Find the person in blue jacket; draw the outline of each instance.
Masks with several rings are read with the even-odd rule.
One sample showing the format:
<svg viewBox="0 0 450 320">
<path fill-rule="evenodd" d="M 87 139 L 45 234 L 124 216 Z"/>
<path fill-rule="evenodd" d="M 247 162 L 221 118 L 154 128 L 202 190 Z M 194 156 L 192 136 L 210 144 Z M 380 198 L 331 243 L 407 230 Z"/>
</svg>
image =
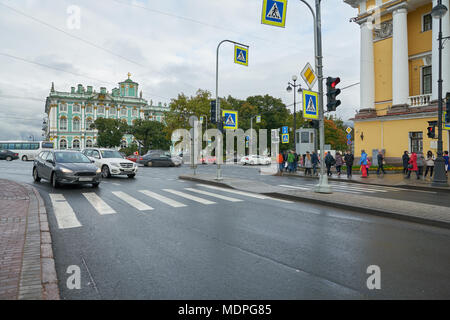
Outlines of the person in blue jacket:
<svg viewBox="0 0 450 320">
<path fill-rule="evenodd" d="M 364 149 L 361 151 L 361 155 L 360 160 L 359 162 L 360 166 L 366 166 L 366 169 L 367 167 L 368 161 L 367 163 L 368 158 L 367 158 L 368 156 Z M 368 175 L 368 171 L 367 169 L 367 173 Z"/>
</svg>

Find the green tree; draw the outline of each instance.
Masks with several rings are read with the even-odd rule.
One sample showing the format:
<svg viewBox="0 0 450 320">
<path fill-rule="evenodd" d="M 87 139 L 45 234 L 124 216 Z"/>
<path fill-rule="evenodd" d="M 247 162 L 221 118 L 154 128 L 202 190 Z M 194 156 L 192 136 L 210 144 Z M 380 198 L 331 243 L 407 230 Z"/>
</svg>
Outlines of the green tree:
<svg viewBox="0 0 450 320">
<path fill-rule="evenodd" d="M 126 154 L 128 156 L 134 154 L 134 152 L 138 151 L 139 149 L 137 144 L 135 143 L 133 143 L 128 146 L 124 148 L 120 149 L 120 152 L 122 152 Z"/>
<path fill-rule="evenodd" d="M 346 142 L 346 133 L 343 125 L 343 121 L 339 119 L 335 119 L 330 117 L 325 119 L 324 124 L 325 122 L 325 143 L 330 144 L 332 149 L 342 151 L 348 149 Z"/>
<path fill-rule="evenodd" d="M 112 148 L 120 145 L 124 134 L 127 132 L 128 127 L 127 123 L 121 121 L 117 119 L 97 118 L 94 123 L 92 127 L 98 130 L 97 139 L 97 145 L 100 147 Z"/>
<path fill-rule="evenodd" d="M 170 148 L 171 142 L 167 135 L 166 127 L 163 123 L 156 121 L 137 119 L 134 123 L 129 129 L 129 133 L 133 135 L 138 142 L 143 148 L 142 153 L 144 153 L 151 149 L 158 149 L 167 150 Z"/>
</svg>

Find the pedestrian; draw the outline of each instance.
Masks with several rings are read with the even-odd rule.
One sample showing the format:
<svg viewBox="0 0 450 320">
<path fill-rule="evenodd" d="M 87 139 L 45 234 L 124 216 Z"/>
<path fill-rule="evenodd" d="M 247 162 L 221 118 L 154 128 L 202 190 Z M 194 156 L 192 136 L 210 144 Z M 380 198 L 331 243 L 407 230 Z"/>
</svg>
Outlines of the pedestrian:
<svg viewBox="0 0 450 320">
<path fill-rule="evenodd" d="M 381 170 L 383 174 L 385 174 L 384 165 L 384 156 L 381 150 L 379 150 L 377 157 L 378 167 L 377 171 L 377 175 L 379 175 Z"/>
<path fill-rule="evenodd" d="M 408 154 L 408 151 L 404 151 L 404 153 L 402 157 L 403 167 L 403 174 L 405 174 L 405 176 L 408 172 L 408 167 L 410 158 Z"/>
<path fill-rule="evenodd" d="M 320 162 L 317 154 L 314 150 L 312 153 L 311 159 L 313 171 L 313 175 L 316 175 L 317 171 L 317 167 Z"/>
<path fill-rule="evenodd" d="M 310 175 L 312 175 L 311 171 L 312 165 L 312 158 L 308 150 L 306 153 L 304 165 L 305 167 L 305 176 L 309 174 Z"/>
<path fill-rule="evenodd" d="M 294 151 L 294 155 L 293 170 L 295 174 L 297 172 L 298 162 L 299 159 L 297 158 L 299 157 L 297 153 L 295 152 L 297 151 Z"/>
<path fill-rule="evenodd" d="M 283 167 L 286 172 L 288 169 L 287 156 L 287 152 L 285 151 L 287 150 L 283 151 Z"/>
<path fill-rule="evenodd" d="M 368 174 L 367 166 L 368 164 L 368 158 L 367 154 L 364 149 L 361 151 L 361 155 L 359 163 L 361 168 L 361 171 L 366 170 L 367 176 Z"/>
<path fill-rule="evenodd" d="M 412 171 L 416 172 L 417 178 L 418 179 L 420 179 L 417 163 L 417 154 L 413 151 L 409 160 L 408 169 L 408 173 L 406 178 L 409 179 Z"/>
<path fill-rule="evenodd" d="M 426 168 L 424 176 L 425 179 L 427 175 L 430 170 L 430 178 L 432 178 L 434 167 L 435 157 L 430 149 L 427 153 L 427 156 L 425 161 L 426 165 Z"/>
<path fill-rule="evenodd" d="M 284 160 L 283 155 L 282 153 L 278 153 L 277 162 L 279 166 L 279 175 L 282 175 L 283 168 L 284 164 Z"/>
<path fill-rule="evenodd" d="M 336 156 L 335 161 L 336 169 L 338 176 L 339 178 L 341 174 L 341 168 L 344 162 L 342 157 L 340 153 L 341 152 L 336 152 Z"/>
<path fill-rule="evenodd" d="M 325 157 L 325 164 L 327 168 L 327 176 L 332 176 L 331 168 L 336 162 L 333 156 L 332 156 L 330 151 L 328 151 L 327 155 Z"/>
<path fill-rule="evenodd" d="M 448 151 L 444 151 L 444 155 L 443 157 L 445 161 L 445 166 L 446 176 L 448 172 L 449 162 L 449 153 Z"/>
<path fill-rule="evenodd" d="M 345 153 L 344 159 L 347 169 L 347 178 L 351 178 L 352 176 L 352 168 L 354 160 L 354 156 L 349 149 L 348 151 L 347 149 L 346 155 Z"/>
<path fill-rule="evenodd" d="M 423 170 L 425 163 L 425 158 L 423 154 L 423 152 L 419 151 L 417 154 L 417 158 L 418 174 L 420 178 L 423 174 Z"/>
<path fill-rule="evenodd" d="M 292 150 L 288 152 L 287 159 L 289 172 L 293 172 L 294 168 L 294 154 Z"/>
</svg>

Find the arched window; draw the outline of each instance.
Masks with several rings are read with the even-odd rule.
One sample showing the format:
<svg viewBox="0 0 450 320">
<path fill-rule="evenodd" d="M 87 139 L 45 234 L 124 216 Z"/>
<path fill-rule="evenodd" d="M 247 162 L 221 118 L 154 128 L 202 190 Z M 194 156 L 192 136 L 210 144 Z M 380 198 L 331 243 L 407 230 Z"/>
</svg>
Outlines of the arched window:
<svg viewBox="0 0 450 320">
<path fill-rule="evenodd" d="M 89 148 L 93 147 L 93 145 L 92 140 L 87 140 L 86 143 L 86 147 Z"/>
<path fill-rule="evenodd" d="M 60 130 L 67 130 L 67 118 L 63 117 L 61 118 L 60 119 Z"/>
<path fill-rule="evenodd" d="M 121 148 L 126 148 L 127 146 L 127 141 L 126 140 L 122 140 L 121 144 Z"/>
<path fill-rule="evenodd" d="M 67 149 L 67 141 L 65 139 L 61 139 L 63 140 L 60 140 L 60 149 L 65 150 L 63 149 Z"/>
<path fill-rule="evenodd" d="M 93 123 L 93 122 L 92 118 L 88 118 L 86 121 L 86 130 L 91 130 L 91 126 Z"/>
<path fill-rule="evenodd" d="M 72 144 L 72 148 L 75 149 L 80 149 L 80 141 L 78 140 L 74 140 Z"/>
<path fill-rule="evenodd" d="M 80 119 L 78 118 L 74 118 L 73 121 L 73 126 L 72 131 L 80 131 Z"/>
</svg>

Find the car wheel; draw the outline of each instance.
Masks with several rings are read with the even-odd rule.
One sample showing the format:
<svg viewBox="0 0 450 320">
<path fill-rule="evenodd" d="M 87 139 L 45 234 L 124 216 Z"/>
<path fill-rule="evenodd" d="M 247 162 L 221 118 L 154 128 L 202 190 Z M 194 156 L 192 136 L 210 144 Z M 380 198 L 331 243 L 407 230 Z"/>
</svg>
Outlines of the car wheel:
<svg viewBox="0 0 450 320">
<path fill-rule="evenodd" d="M 112 175 L 110 175 L 110 171 L 108 167 L 109 166 L 104 165 L 102 168 L 102 177 L 104 178 L 108 178 Z"/>
<path fill-rule="evenodd" d="M 35 182 L 40 182 L 41 179 L 38 174 L 37 169 L 38 168 L 34 168 L 33 171 L 33 177 Z"/>
<path fill-rule="evenodd" d="M 97 183 L 93 183 L 92 186 L 93 188 L 97 188 L 98 187 L 100 183 L 98 181 Z"/>
<path fill-rule="evenodd" d="M 152 161 L 148 161 L 146 165 L 150 167 L 153 165 Z"/>
<path fill-rule="evenodd" d="M 135 176 L 135 174 L 130 174 L 129 173 L 128 178 L 134 178 Z"/>
<path fill-rule="evenodd" d="M 7 156 L 6 159 L 8 161 L 12 161 L 12 157 L 11 156 Z"/>
<path fill-rule="evenodd" d="M 25 154 L 22 158 L 22 161 L 28 161 L 28 158 Z"/>
<path fill-rule="evenodd" d="M 54 173 L 52 173 L 51 178 L 51 183 L 53 188 L 58 188 L 59 184 L 56 179 L 56 174 Z"/>
</svg>

